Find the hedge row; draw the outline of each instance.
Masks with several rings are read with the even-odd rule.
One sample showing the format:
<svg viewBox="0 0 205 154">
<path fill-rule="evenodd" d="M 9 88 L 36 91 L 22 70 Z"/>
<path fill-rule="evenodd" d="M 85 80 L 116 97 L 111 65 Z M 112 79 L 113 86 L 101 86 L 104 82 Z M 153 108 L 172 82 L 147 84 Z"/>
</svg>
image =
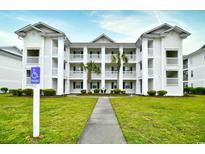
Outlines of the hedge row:
<svg viewBox="0 0 205 154">
<path fill-rule="evenodd" d="M 109 92 L 112 94 L 124 94 L 127 92 L 125 90 L 115 89 L 114 89 Z M 105 94 L 106 93 L 106 89 L 94 89 L 94 94 L 100 94 L 98 93 Z M 87 92 L 86 90 L 81 90 L 81 94 L 87 94 L 85 93 L 89 94 L 93 94 L 92 93 L 91 91 Z"/>
<path fill-rule="evenodd" d="M 205 93 L 205 88 L 203 87 L 195 87 L 197 88 L 189 87 L 185 87 L 184 89 L 184 93 L 189 94 L 195 94 L 204 95 Z"/>
<path fill-rule="evenodd" d="M 21 95 L 28 96 L 32 96 L 33 94 L 33 89 L 32 89 L 26 88 L 28 89 L 10 89 L 9 92 L 10 93 L 15 96 L 23 96 Z M 55 96 L 56 95 L 56 91 L 53 89 L 41 89 L 40 92 L 41 95 L 44 96 Z"/>
<path fill-rule="evenodd" d="M 147 93 L 149 96 L 156 96 L 156 94 L 159 96 L 164 96 L 168 93 L 167 92 L 166 90 L 161 90 L 157 91 L 153 90 L 148 90 Z"/>
</svg>

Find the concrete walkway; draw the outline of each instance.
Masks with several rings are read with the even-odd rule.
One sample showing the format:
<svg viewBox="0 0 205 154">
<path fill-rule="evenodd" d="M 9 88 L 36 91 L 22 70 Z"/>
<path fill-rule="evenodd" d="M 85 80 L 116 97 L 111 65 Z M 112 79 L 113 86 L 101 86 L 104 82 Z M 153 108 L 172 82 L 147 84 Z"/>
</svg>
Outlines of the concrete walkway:
<svg viewBox="0 0 205 154">
<path fill-rule="evenodd" d="M 108 98 L 106 97 L 103 97 L 99 98 L 97 103 L 90 118 L 82 135 L 79 141 L 80 144 L 121 144 L 126 143 L 114 112 Z"/>
</svg>

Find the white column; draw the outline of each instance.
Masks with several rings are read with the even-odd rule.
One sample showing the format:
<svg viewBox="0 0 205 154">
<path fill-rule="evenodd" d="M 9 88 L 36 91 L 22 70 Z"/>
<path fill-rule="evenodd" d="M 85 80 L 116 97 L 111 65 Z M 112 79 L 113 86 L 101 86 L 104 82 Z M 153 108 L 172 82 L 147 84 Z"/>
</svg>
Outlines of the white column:
<svg viewBox="0 0 205 154">
<path fill-rule="evenodd" d="M 105 89 L 105 46 L 102 46 L 101 49 L 101 89 Z"/>
<path fill-rule="evenodd" d="M 121 89 L 122 91 L 123 87 L 123 61 L 121 58 L 121 67 L 119 73 L 119 89 Z M 124 47 L 120 46 L 119 51 L 120 51 L 120 55 L 124 54 L 123 53 L 123 48 Z"/>
<path fill-rule="evenodd" d="M 64 72 L 64 67 L 63 69 L 64 65 L 64 41 L 63 37 L 59 37 L 58 40 L 58 73 L 57 88 L 57 95 L 62 95 L 63 93 L 63 88 Z"/>
<path fill-rule="evenodd" d="M 83 62 L 86 66 L 87 62 L 87 54 L 88 54 L 87 50 L 87 46 L 84 46 L 83 49 Z M 86 89 L 87 91 L 87 71 L 84 71 L 83 74 L 83 89 Z"/>
<path fill-rule="evenodd" d="M 41 48 L 39 52 L 41 52 L 39 54 L 40 58 L 39 56 L 40 60 L 40 69 L 41 67 L 40 72 L 41 73 L 40 80 L 40 88 L 42 89 L 46 88 L 44 86 L 44 59 L 45 61 L 44 56 L 45 56 L 44 53 L 45 48 L 44 45 L 45 38 L 43 37 L 42 36 L 42 41 Z"/>
<path fill-rule="evenodd" d="M 70 94 L 70 62 L 69 64 L 70 58 L 70 48 L 71 47 L 67 48 L 68 56 L 67 71 L 66 69 L 67 73 L 68 77 L 67 76 L 67 81 L 66 85 L 67 85 L 66 89 L 66 93 L 69 94 Z"/>
<path fill-rule="evenodd" d="M 179 47 L 178 54 L 179 66 L 178 79 L 180 91 L 179 94 L 181 96 L 183 96 L 183 55 L 182 50 L 183 52 L 183 48 L 182 39 L 180 43 L 181 43 L 180 49 Z"/>
<path fill-rule="evenodd" d="M 165 67 L 166 63 L 166 59 L 164 58 L 166 58 L 165 53 L 166 52 L 164 48 L 164 38 L 161 38 L 161 72 L 160 76 L 161 82 L 161 87 L 160 85 L 161 89 L 164 89 L 165 88 L 166 80 L 166 71 Z"/>
<path fill-rule="evenodd" d="M 27 49 L 25 45 L 24 46 L 23 54 L 22 61 L 22 69 L 23 67 L 22 72 L 22 88 L 25 88 L 26 87 L 27 79 L 27 74 L 26 70 L 27 72 L 26 68 L 27 54 Z"/>
<path fill-rule="evenodd" d="M 143 38 L 142 43 L 142 93 L 143 95 L 147 95 L 148 87 L 148 43 L 147 39 Z"/>
</svg>

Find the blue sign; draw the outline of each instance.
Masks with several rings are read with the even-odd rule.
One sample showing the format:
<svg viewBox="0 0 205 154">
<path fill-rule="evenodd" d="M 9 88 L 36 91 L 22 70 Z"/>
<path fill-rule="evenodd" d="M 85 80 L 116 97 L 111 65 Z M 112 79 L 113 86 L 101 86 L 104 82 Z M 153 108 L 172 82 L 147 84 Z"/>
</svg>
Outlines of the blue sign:
<svg viewBox="0 0 205 154">
<path fill-rule="evenodd" d="M 31 67 L 30 77 L 31 79 L 31 84 L 39 84 L 40 82 L 40 67 Z"/>
</svg>

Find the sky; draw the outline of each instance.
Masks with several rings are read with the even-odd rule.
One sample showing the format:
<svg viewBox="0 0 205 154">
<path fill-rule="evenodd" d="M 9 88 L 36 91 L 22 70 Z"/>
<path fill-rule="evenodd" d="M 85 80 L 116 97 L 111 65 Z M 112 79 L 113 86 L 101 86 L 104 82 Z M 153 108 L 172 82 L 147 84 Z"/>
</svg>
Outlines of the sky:
<svg viewBox="0 0 205 154">
<path fill-rule="evenodd" d="M 0 11 L 0 46 L 15 45 L 22 49 L 24 43 L 17 36 L 14 32 L 19 29 L 29 24 L 33 24 L 37 22 L 41 21 L 50 25 L 64 32 L 67 36 L 71 42 L 87 42 L 91 41 L 103 33 L 104 33 L 117 42 L 135 42 L 142 33 L 159 25 L 165 23 L 178 26 L 182 28 L 191 33 L 191 34 L 188 38 L 184 40 L 183 47 L 183 54 L 188 54 L 200 48 L 205 42 L 205 11 L 138 11 L 131 11 L 133 10 L 125 11 L 74 11 Z"/>
</svg>

